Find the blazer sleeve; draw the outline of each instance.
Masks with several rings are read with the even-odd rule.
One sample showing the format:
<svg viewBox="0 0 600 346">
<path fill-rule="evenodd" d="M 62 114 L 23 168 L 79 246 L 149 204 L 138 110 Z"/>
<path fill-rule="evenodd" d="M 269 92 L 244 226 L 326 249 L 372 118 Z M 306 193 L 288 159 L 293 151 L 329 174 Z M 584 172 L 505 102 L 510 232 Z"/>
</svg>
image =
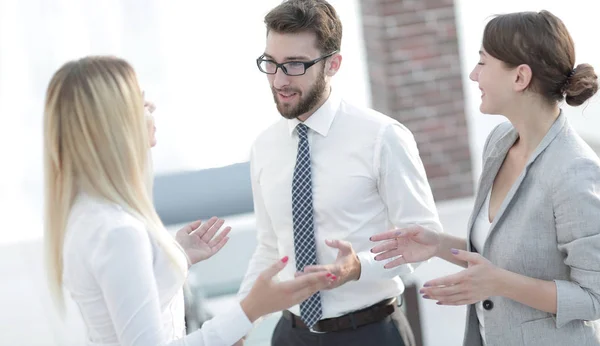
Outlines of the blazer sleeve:
<svg viewBox="0 0 600 346">
<path fill-rule="evenodd" d="M 572 160 L 555 181 L 553 192 L 553 206 L 557 232 L 558 250 L 564 253 L 564 262 L 570 269 L 570 280 L 555 280 L 557 291 L 557 312 L 555 317 L 557 329 L 574 320 L 595 320 L 600 319 L 600 164 L 597 158 L 579 157 Z"/>
</svg>

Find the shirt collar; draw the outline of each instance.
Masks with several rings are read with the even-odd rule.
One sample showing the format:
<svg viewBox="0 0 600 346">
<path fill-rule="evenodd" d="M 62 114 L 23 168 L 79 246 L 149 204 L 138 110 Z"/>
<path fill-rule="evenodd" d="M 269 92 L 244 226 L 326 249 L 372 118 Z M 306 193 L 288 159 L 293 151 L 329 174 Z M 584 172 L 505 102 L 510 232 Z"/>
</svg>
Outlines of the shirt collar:
<svg viewBox="0 0 600 346">
<path fill-rule="evenodd" d="M 314 131 L 325 137 L 327 136 L 340 105 L 341 100 L 338 94 L 332 88 L 329 96 L 325 103 L 314 112 L 304 123 L 308 127 Z M 290 136 L 296 127 L 301 121 L 296 118 L 288 120 L 288 125 Z"/>
</svg>

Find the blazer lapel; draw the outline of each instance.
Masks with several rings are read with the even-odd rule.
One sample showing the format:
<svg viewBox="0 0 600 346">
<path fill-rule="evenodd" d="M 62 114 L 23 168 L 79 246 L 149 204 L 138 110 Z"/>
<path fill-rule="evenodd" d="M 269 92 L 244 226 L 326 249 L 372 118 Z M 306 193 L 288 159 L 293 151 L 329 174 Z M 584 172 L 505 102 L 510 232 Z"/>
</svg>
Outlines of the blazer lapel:
<svg viewBox="0 0 600 346">
<path fill-rule="evenodd" d="M 476 197 L 472 214 L 468 224 L 468 231 L 467 248 L 471 251 L 470 235 L 476 218 L 492 186 L 496 176 L 501 166 L 508 151 L 512 146 L 518 137 L 517 133 L 513 128 L 497 141 L 491 151 L 489 156 L 485 160 L 481 175 L 479 187 Z"/>
<path fill-rule="evenodd" d="M 531 165 L 556 137 L 563 128 L 566 122 L 566 118 L 562 112 L 551 127 L 529 159 L 520 175 L 516 180 L 504 199 L 490 227 L 489 233 L 484 246 L 484 252 L 488 252 L 489 240 L 497 225 L 504 215 L 513 198 L 514 198 Z M 510 132 L 499 141 L 497 148 L 496 155 L 489 161 L 493 161 L 492 166 L 490 169 L 494 176 L 489 179 L 489 185 L 483 195 L 482 203 L 492 186 L 496 176 L 508 152 L 518 137 L 517 131 L 513 128 Z M 472 231 L 470 227 L 469 232 Z"/>
</svg>

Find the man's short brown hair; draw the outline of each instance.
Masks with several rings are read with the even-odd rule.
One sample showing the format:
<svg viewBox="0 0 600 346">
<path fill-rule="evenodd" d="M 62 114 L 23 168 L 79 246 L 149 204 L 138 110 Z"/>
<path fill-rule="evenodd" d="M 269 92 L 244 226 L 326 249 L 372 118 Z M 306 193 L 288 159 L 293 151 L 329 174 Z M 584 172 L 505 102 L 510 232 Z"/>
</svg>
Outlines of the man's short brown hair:
<svg viewBox="0 0 600 346">
<path fill-rule="evenodd" d="M 271 31 L 285 34 L 289 33 L 312 32 L 316 34 L 317 38 L 317 47 L 324 55 L 341 49 L 342 31 L 342 24 L 333 6 L 324 0 L 289 0 L 282 3 L 270 11 L 265 17 L 264 21 L 267 27 L 267 34 Z"/>
</svg>

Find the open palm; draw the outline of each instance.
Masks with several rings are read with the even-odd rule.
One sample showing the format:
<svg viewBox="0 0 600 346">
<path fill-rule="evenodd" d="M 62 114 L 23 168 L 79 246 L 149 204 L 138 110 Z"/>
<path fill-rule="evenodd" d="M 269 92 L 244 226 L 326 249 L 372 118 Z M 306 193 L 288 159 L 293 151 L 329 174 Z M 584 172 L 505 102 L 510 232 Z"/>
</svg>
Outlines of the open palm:
<svg viewBox="0 0 600 346">
<path fill-rule="evenodd" d="M 429 230 L 420 226 L 413 226 L 406 228 L 393 230 L 378 234 L 370 238 L 373 241 L 383 242 L 370 250 L 378 255 L 374 258 L 378 261 L 386 260 L 394 258 L 391 262 L 386 263 L 385 268 L 392 268 L 404 264 L 424 261 L 429 259 L 437 253 L 440 243 L 439 235 L 434 231 Z"/>
<path fill-rule="evenodd" d="M 208 259 L 218 252 L 227 242 L 229 238 L 227 236 L 231 229 L 230 227 L 225 227 L 217 236 L 217 233 L 224 223 L 224 220 L 214 217 L 203 223 L 198 220 L 187 225 L 178 231 L 175 237 L 177 241 L 185 251 L 192 265 L 201 261 Z"/>
</svg>

